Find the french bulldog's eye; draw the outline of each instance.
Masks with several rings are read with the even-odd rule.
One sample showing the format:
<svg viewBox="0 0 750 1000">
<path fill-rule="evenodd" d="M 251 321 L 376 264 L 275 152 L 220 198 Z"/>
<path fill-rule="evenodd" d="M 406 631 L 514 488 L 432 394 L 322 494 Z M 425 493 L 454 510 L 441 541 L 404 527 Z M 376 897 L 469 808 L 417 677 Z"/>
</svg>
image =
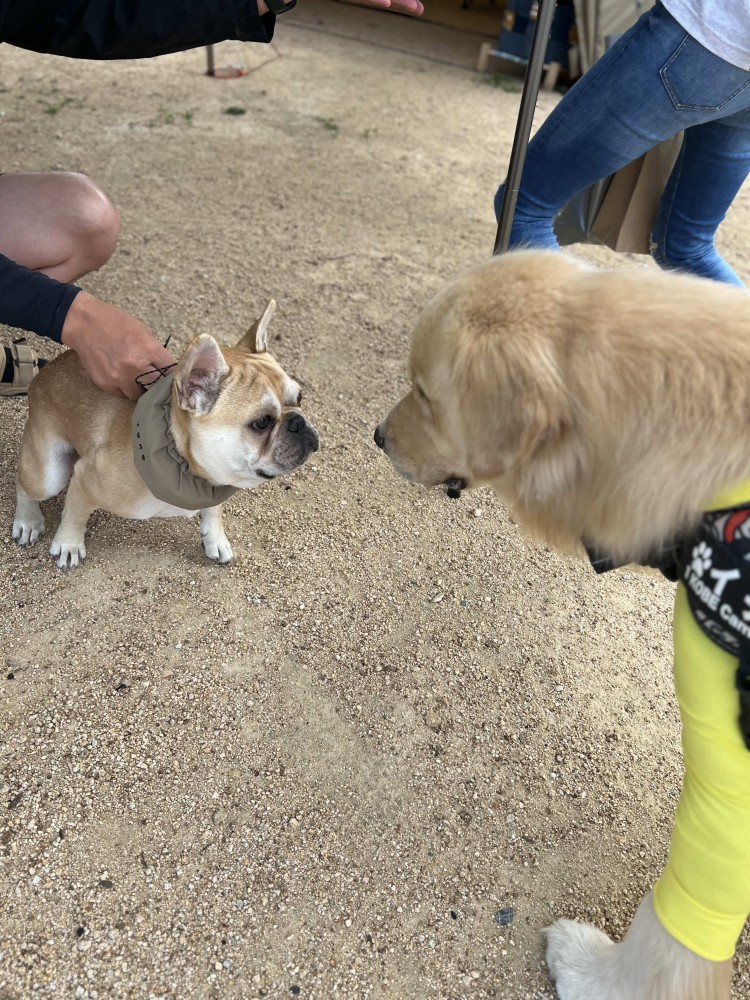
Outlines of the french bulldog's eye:
<svg viewBox="0 0 750 1000">
<path fill-rule="evenodd" d="M 259 432 L 263 432 L 271 426 L 273 422 L 273 418 L 267 414 L 266 416 L 259 418 L 252 422 L 249 425 L 252 430 Z"/>
</svg>

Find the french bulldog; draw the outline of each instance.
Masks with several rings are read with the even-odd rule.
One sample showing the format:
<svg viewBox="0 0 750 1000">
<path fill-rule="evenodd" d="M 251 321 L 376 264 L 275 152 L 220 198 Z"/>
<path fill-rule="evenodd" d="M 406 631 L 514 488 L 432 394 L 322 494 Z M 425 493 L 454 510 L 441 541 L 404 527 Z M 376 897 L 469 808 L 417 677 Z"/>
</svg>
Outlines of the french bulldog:
<svg viewBox="0 0 750 1000">
<path fill-rule="evenodd" d="M 222 524 L 222 502 L 237 489 L 249 489 L 298 469 L 319 446 L 318 432 L 300 411 L 301 389 L 267 351 L 268 326 L 276 307 L 272 299 L 259 319 L 233 348 L 222 348 L 212 336 L 203 333 L 189 344 L 169 376 L 157 380 L 136 403 L 104 393 L 90 380 L 74 351 L 68 351 L 44 367 L 29 387 L 29 414 L 23 437 L 17 477 L 17 503 L 12 533 L 19 545 L 31 545 L 43 535 L 46 526 L 39 502 L 54 496 L 68 486 L 61 522 L 49 549 L 59 568 L 74 568 L 86 557 L 85 528 L 92 511 L 102 509 L 124 518 L 142 519 L 200 514 L 200 530 L 206 555 L 220 564 L 229 562 L 234 556 Z"/>
</svg>

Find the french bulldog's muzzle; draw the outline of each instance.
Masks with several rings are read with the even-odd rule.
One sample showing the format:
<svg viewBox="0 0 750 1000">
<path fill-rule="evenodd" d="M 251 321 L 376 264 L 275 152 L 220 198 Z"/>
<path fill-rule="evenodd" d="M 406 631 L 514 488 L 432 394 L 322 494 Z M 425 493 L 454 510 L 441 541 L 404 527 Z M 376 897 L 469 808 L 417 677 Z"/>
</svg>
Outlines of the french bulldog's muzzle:
<svg viewBox="0 0 750 1000">
<path fill-rule="evenodd" d="M 298 468 L 306 461 L 310 454 L 319 450 L 319 435 L 314 426 L 298 411 L 294 411 L 287 414 L 279 430 L 276 443 L 272 453 L 273 460 L 278 469 L 280 474 L 293 471 Z M 260 473 L 265 478 L 273 478 L 267 474 Z"/>
</svg>

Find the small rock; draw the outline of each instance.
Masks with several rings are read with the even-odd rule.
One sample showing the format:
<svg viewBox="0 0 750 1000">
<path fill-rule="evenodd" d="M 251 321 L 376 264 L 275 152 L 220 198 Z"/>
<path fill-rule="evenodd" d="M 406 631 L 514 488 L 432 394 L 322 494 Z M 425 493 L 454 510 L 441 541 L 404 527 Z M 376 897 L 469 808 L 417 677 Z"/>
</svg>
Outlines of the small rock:
<svg viewBox="0 0 750 1000">
<path fill-rule="evenodd" d="M 500 909 L 496 912 L 495 917 L 496 921 L 499 925 L 504 926 L 510 925 L 513 921 L 515 916 L 515 911 L 513 907 L 505 907 Z"/>
</svg>

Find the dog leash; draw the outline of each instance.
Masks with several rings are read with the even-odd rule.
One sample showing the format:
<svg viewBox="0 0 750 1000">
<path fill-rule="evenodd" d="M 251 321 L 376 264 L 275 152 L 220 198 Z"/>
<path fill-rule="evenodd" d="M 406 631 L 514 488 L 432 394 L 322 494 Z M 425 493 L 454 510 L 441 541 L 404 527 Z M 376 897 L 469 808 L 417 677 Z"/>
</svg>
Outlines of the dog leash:
<svg viewBox="0 0 750 1000">
<path fill-rule="evenodd" d="M 141 390 L 145 391 L 156 382 L 160 379 L 166 377 L 171 370 L 176 366 L 176 362 L 164 367 L 155 367 L 135 377 L 135 381 Z M 171 333 L 164 342 L 163 347 L 166 349 L 172 338 Z"/>
<path fill-rule="evenodd" d="M 144 391 L 160 379 L 166 377 L 171 370 L 176 366 L 176 362 L 164 367 L 156 367 L 138 375 L 135 379 L 136 384 Z"/>
</svg>

